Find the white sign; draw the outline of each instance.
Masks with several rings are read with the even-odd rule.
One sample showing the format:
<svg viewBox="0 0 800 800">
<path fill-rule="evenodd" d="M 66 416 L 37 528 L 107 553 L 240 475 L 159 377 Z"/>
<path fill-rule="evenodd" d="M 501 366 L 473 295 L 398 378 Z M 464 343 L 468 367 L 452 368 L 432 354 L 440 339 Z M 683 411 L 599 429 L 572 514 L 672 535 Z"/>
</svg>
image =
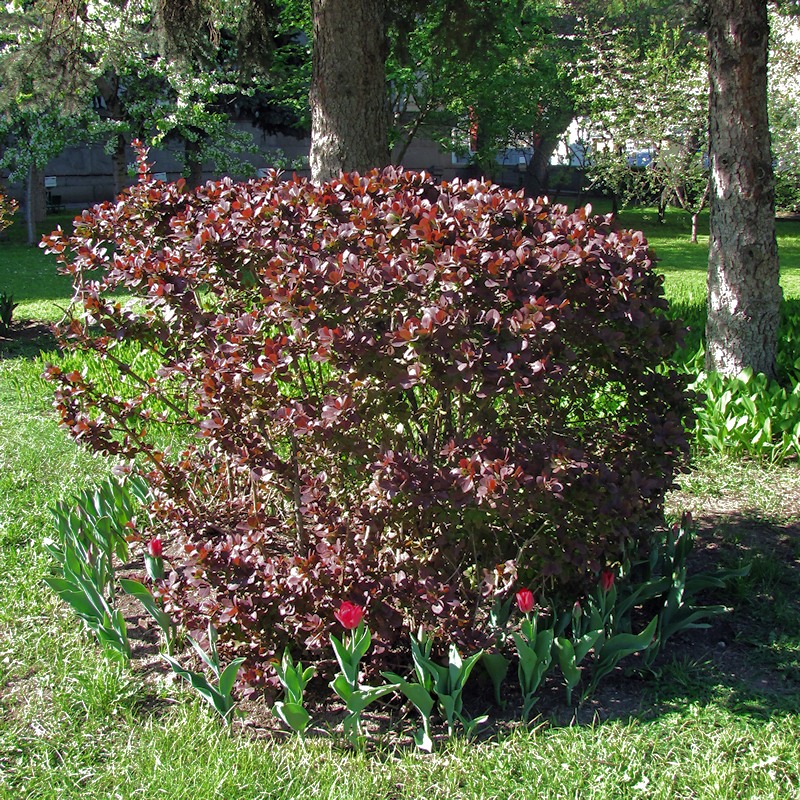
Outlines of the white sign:
<svg viewBox="0 0 800 800">
<path fill-rule="evenodd" d="M 44 184 L 45 188 L 53 188 L 57 187 L 57 176 L 44 176 Z"/>
</svg>

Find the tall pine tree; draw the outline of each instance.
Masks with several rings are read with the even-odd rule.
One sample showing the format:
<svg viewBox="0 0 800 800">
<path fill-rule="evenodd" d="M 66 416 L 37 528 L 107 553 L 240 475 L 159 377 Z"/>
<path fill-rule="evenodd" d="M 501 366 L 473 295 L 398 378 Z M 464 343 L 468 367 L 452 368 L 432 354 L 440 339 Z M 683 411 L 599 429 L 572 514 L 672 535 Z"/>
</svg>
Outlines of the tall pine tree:
<svg viewBox="0 0 800 800">
<path fill-rule="evenodd" d="M 706 369 L 733 376 L 746 367 L 774 377 L 781 295 L 774 215 L 774 182 L 767 107 L 767 65 L 769 29 L 766 0 L 707 0 L 710 96 L 711 198 Z"/>
</svg>

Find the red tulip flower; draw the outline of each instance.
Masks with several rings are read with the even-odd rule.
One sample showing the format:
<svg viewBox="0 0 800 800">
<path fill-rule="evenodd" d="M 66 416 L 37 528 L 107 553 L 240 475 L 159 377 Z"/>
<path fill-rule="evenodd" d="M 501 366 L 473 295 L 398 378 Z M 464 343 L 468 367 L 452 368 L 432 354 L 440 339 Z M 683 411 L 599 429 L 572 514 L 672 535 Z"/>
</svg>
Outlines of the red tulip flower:
<svg viewBox="0 0 800 800">
<path fill-rule="evenodd" d="M 516 594 L 516 602 L 520 612 L 527 614 L 531 612 L 534 606 L 534 596 L 530 589 L 525 588 L 520 590 Z"/>
<path fill-rule="evenodd" d="M 359 626 L 364 614 L 364 609 L 360 606 L 345 600 L 339 609 L 333 613 L 338 622 L 347 630 L 353 630 Z"/>
<path fill-rule="evenodd" d="M 162 540 L 157 537 L 150 540 L 147 545 L 144 561 L 147 573 L 152 581 L 161 580 L 164 576 L 164 565 L 162 556 L 163 550 Z"/>
<path fill-rule="evenodd" d="M 330 640 L 341 671 L 329 685 L 345 703 L 348 712 L 343 722 L 345 734 L 350 738 L 362 736 L 361 713 L 371 700 L 397 688 L 393 683 L 382 687 L 374 688 L 363 686 L 359 683 L 360 661 L 370 648 L 371 642 L 371 634 L 369 628 L 362 622 L 365 610 L 362 606 L 345 600 L 334 614 L 336 620 L 351 634 L 340 639 L 331 633 Z"/>
<path fill-rule="evenodd" d="M 601 590 L 605 593 L 609 592 L 614 585 L 615 575 L 613 571 L 609 569 L 604 569 L 600 574 L 600 584 Z"/>
</svg>

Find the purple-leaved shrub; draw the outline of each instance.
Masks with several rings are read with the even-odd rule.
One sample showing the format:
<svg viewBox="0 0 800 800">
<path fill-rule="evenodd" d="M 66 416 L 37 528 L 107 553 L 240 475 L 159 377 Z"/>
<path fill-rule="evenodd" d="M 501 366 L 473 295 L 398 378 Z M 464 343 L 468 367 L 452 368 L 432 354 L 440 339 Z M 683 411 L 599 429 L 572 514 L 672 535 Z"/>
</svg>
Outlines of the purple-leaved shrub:
<svg viewBox="0 0 800 800">
<path fill-rule="evenodd" d="M 240 683 L 258 687 L 286 645 L 313 652 L 324 646 L 342 600 L 364 605 L 378 655 L 420 625 L 465 647 L 482 643 L 477 623 L 485 596 L 510 587 L 516 576 L 540 595 L 578 595 L 588 576 L 649 542 L 661 518 L 664 496 L 687 450 L 685 379 L 661 366 L 676 347 L 677 326 L 666 317 L 661 283 L 642 233 L 614 229 L 612 222 L 476 181 L 437 184 L 431 177 L 394 168 L 319 184 L 272 175 L 242 184 L 223 179 L 194 190 L 150 179 L 145 152 L 140 152 L 140 181 L 115 202 L 98 205 L 76 218 L 72 234 L 55 231 L 45 243 L 75 283 L 75 317 L 57 331 L 65 348 L 92 352 L 104 370 L 89 373 L 49 367 L 62 420 L 77 439 L 146 472 L 156 498 L 150 511 L 171 567 L 156 588 L 168 611 L 197 634 L 212 621 L 229 656 L 247 656 Z"/>
</svg>

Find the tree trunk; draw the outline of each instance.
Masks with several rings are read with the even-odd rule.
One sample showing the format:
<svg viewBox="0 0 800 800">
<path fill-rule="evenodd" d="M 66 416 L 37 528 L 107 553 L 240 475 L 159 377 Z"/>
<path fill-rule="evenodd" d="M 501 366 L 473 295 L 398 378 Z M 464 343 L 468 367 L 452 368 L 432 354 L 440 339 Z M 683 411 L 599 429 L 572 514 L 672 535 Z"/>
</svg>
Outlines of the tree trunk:
<svg viewBox="0 0 800 800">
<path fill-rule="evenodd" d="M 96 78 L 95 85 L 98 93 L 105 103 L 105 114 L 101 111 L 101 118 L 107 116 L 114 120 L 123 121 L 126 116 L 124 107 L 120 97 L 120 78 L 116 71 L 112 69 Z M 115 138 L 115 146 L 111 156 L 112 162 L 112 174 L 115 197 L 121 193 L 123 189 L 131 183 L 127 169 L 127 143 L 124 135 L 120 131 Z"/>
<path fill-rule="evenodd" d="M 46 195 L 44 187 L 44 179 L 42 170 L 32 165 L 28 169 L 26 181 L 25 217 L 27 229 L 27 243 L 32 246 L 38 245 L 38 238 L 36 228 L 36 224 L 44 221 L 46 217 Z"/>
<path fill-rule="evenodd" d="M 198 142 L 188 138 L 184 138 L 184 155 L 187 173 L 186 178 L 187 187 L 196 188 L 200 186 L 202 182 L 203 172 L 203 166 L 200 157 L 200 146 Z"/>
<path fill-rule="evenodd" d="M 523 183 L 526 194 L 533 197 L 547 193 L 549 189 L 549 170 L 551 158 L 560 140 L 575 115 L 575 108 L 571 104 L 554 113 L 548 120 L 542 121 L 533 155 L 526 168 Z"/>
<path fill-rule="evenodd" d="M 114 151 L 111 156 L 112 162 L 114 193 L 115 197 L 121 193 L 125 187 L 129 185 L 130 181 L 127 169 L 127 144 L 125 138 L 122 134 L 118 134 Z"/>
<path fill-rule="evenodd" d="M 774 377 L 781 295 L 774 217 L 774 188 L 767 111 L 767 73 L 768 26 L 766 0 L 709 0 L 710 153 L 711 157 L 711 184 L 706 369 L 731 375 L 747 367 Z"/>
<path fill-rule="evenodd" d="M 549 187 L 550 162 L 553 154 L 559 143 L 560 138 L 570 121 L 572 116 L 560 118 L 557 124 L 558 130 L 551 133 L 550 131 L 541 134 L 534 149 L 533 155 L 526 168 L 523 180 L 524 189 L 527 195 L 534 197 L 547 194 Z"/>
<path fill-rule="evenodd" d="M 542 137 L 537 143 L 532 156 L 526 167 L 523 182 L 525 193 L 531 197 L 546 195 L 549 188 L 549 162 L 558 143 L 558 138 L 548 139 Z"/>
<path fill-rule="evenodd" d="M 698 241 L 698 222 L 699 212 L 691 214 L 691 242 L 696 244 Z"/>
<path fill-rule="evenodd" d="M 666 192 L 662 192 L 659 196 L 657 207 L 657 212 L 659 223 L 663 225 L 666 224 L 666 212 L 668 204 L 668 201 Z"/>
<path fill-rule="evenodd" d="M 385 64 L 387 55 L 383 0 L 312 0 L 314 31 L 312 81 L 310 93 L 312 123 L 310 161 L 312 180 L 323 181 L 349 171 L 363 172 L 371 168 L 385 165 L 388 160 L 388 106 L 386 96 Z"/>
<path fill-rule="evenodd" d="M 34 191 L 35 171 L 32 165 L 28 169 L 26 188 L 25 215 L 27 235 L 27 242 L 30 247 L 36 245 L 36 231 L 34 205 Z"/>
</svg>

